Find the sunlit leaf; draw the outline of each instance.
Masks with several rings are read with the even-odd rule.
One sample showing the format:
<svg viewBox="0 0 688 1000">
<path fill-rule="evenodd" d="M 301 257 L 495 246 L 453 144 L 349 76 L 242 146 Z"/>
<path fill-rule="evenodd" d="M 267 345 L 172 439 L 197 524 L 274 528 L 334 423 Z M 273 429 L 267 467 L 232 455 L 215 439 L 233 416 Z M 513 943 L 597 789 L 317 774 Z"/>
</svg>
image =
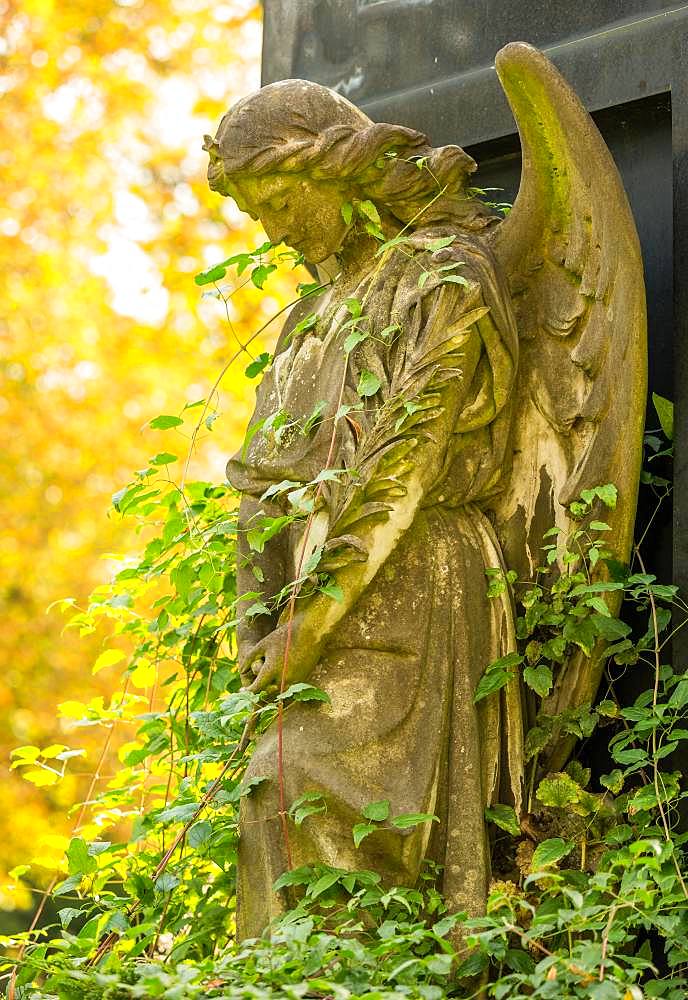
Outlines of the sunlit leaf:
<svg viewBox="0 0 688 1000">
<path fill-rule="evenodd" d="M 160 415 L 149 421 L 149 426 L 154 429 L 168 429 L 182 425 L 183 421 L 180 417 L 171 415 Z"/>
<path fill-rule="evenodd" d="M 92 668 L 92 672 L 94 675 L 103 669 L 116 664 L 125 659 L 125 655 L 123 651 L 114 649 L 109 649 L 102 652 L 95 661 Z"/>
</svg>

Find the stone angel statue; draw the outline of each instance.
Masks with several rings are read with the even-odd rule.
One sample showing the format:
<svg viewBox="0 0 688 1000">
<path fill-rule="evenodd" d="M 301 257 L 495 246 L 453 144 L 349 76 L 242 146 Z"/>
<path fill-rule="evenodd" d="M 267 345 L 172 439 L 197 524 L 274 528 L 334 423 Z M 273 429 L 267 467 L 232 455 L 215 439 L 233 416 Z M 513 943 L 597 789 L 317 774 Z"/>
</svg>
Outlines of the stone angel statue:
<svg viewBox="0 0 688 1000">
<path fill-rule="evenodd" d="M 241 493 L 238 592 L 256 591 L 255 565 L 266 602 L 303 574 L 304 559 L 319 553 L 317 573 L 329 574 L 333 587 L 302 589 L 292 609 L 245 619 L 238 632 L 242 674 L 254 692 L 305 680 L 326 692 L 328 702 L 294 702 L 258 739 L 246 778 L 263 778 L 241 802 L 237 935 L 257 937 L 288 902 L 273 884 L 286 868 L 319 862 L 353 870 L 374 869 L 390 884 L 413 885 L 426 857 L 441 866 L 441 888 L 451 908 L 478 915 L 484 908 L 491 870 L 484 808 L 498 802 L 521 808 L 527 706 L 519 677 L 476 704 L 475 689 L 487 665 L 516 649 L 512 599 L 486 597 L 486 570 L 509 566 L 524 580 L 533 575 L 544 529 L 569 525 L 568 505 L 586 488 L 613 481 L 620 499 L 609 517 L 616 556 L 629 556 L 640 462 L 646 361 L 643 271 L 634 222 L 613 160 L 587 112 L 549 61 L 526 43 L 512 43 L 499 52 L 495 65 L 522 135 L 523 165 L 519 196 L 506 218 L 496 217 L 468 186 L 476 163 L 458 146 L 432 148 L 422 133 L 399 125 L 374 123 L 340 94 L 302 79 L 277 82 L 240 101 L 223 117 L 215 139 L 206 136 L 210 186 L 262 223 L 273 244 L 287 243 L 320 269 L 322 294 L 293 308 L 258 391 L 250 443 L 228 463 L 228 479 Z M 599 646 L 590 657 L 573 651 L 543 708 L 553 714 L 593 698 L 601 670 Z M 321 477 L 309 521 L 292 520 L 256 554 L 244 537 L 257 515 L 289 515 L 289 500 L 276 484 L 311 484 Z M 413 813 L 438 817 L 403 829 L 384 821 L 356 848 L 351 833 L 367 804 L 387 800 L 390 818 Z M 321 793 L 326 809 L 283 834 L 284 810 L 307 791 Z M 552 767 L 564 764 L 567 747 L 551 747 Z M 289 414 L 286 432 L 273 432 L 277 413 Z"/>
</svg>

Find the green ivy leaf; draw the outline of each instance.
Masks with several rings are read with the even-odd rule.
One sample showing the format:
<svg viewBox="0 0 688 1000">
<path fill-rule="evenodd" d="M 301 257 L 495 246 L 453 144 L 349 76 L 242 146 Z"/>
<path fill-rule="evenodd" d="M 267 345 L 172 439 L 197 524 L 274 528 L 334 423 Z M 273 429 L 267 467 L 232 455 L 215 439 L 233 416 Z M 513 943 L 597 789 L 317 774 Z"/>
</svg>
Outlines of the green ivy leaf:
<svg viewBox="0 0 688 1000">
<path fill-rule="evenodd" d="M 350 354 L 353 349 L 361 343 L 368 339 L 369 333 L 359 328 L 354 328 L 345 339 L 343 345 L 344 354 Z"/>
<path fill-rule="evenodd" d="M 160 415 L 149 421 L 149 426 L 154 429 L 168 429 L 182 425 L 183 421 L 180 417 L 171 415 Z"/>
<path fill-rule="evenodd" d="M 358 213 L 367 218 L 372 222 L 379 226 L 381 221 L 379 213 L 374 203 L 369 200 L 358 202 L 357 207 Z"/>
<path fill-rule="evenodd" d="M 585 768 L 578 760 L 572 760 L 567 764 L 565 771 L 583 790 L 587 786 L 591 778 L 591 768 Z"/>
<path fill-rule="evenodd" d="M 402 236 L 400 235 L 383 242 L 377 250 L 376 257 L 380 256 L 387 251 L 395 247 L 402 245 L 410 244 L 411 242 L 408 236 Z"/>
<path fill-rule="evenodd" d="M 564 626 L 563 635 L 567 642 L 573 643 L 583 650 L 587 655 L 591 655 L 593 649 L 598 637 L 598 632 L 592 620 L 589 617 L 578 620 L 569 618 Z"/>
<path fill-rule="evenodd" d="M 245 617 L 250 618 L 257 616 L 270 614 L 269 608 L 262 602 L 258 601 L 250 605 L 244 612 Z"/>
<path fill-rule="evenodd" d="M 330 702 L 330 697 L 326 692 L 316 686 L 303 682 L 298 682 L 291 685 L 283 692 L 276 697 L 277 701 L 292 699 L 295 701 L 304 702 L 311 701 Z"/>
<path fill-rule="evenodd" d="M 273 264 L 260 264 L 251 271 L 251 281 L 258 289 L 262 290 L 267 279 L 270 274 L 277 270 L 277 265 Z"/>
<path fill-rule="evenodd" d="M 80 887 L 82 880 L 82 875 L 79 874 L 73 875 L 55 885 L 53 892 L 54 896 L 58 896 L 67 895 Z"/>
<path fill-rule="evenodd" d="M 524 682 L 541 697 L 546 697 L 550 692 L 553 682 L 552 670 L 544 664 L 526 667 L 523 672 Z"/>
<path fill-rule="evenodd" d="M 344 303 L 345 307 L 353 319 L 357 319 L 361 317 L 362 309 L 362 303 L 357 297 L 351 297 L 346 299 Z"/>
<path fill-rule="evenodd" d="M 489 959 L 487 953 L 474 952 L 461 962 L 457 967 L 455 975 L 457 980 L 461 980 L 465 978 L 474 977 L 480 975 L 486 969 Z"/>
<path fill-rule="evenodd" d="M 199 287 L 207 284 L 216 282 L 222 279 L 226 274 L 227 267 L 222 264 L 217 264 L 195 275 L 194 281 Z"/>
<path fill-rule="evenodd" d="M 353 839 L 355 847 L 358 848 L 364 839 L 379 828 L 373 823 L 360 823 L 355 825 L 352 830 Z"/>
<path fill-rule="evenodd" d="M 97 868 L 97 860 L 89 854 L 88 846 L 82 838 L 74 838 L 71 841 L 66 853 L 68 864 L 68 871 L 70 875 L 85 875 L 94 872 Z"/>
<path fill-rule="evenodd" d="M 534 871 L 554 865 L 569 854 L 574 849 L 574 844 L 561 838 L 552 838 L 544 841 L 535 849 L 531 863 L 531 870 Z"/>
<path fill-rule="evenodd" d="M 591 620 L 597 633 L 610 642 L 625 638 L 631 631 L 631 627 L 625 623 L 616 618 L 594 613 Z"/>
<path fill-rule="evenodd" d="M 436 975 L 448 976 L 451 971 L 454 958 L 451 954 L 438 953 L 425 960 L 425 965 L 427 969 L 431 974 Z"/>
<path fill-rule="evenodd" d="M 387 326 L 379 332 L 378 336 L 381 338 L 386 339 L 390 337 L 401 329 L 400 324 L 394 323 Z"/>
<path fill-rule="evenodd" d="M 688 705 L 688 679 L 683 679 L 676 685 L 669 698 L 668 705 L 672 708 L 681 709 Z"/>
<path fill-rule="evenodd" d="M 156 890 L 161 893 L 170 892 L 180 885 L 180 879 L 171 873 L 163 872 L 155 881 L 154 885 Z"/>
<path fill-rule="evenodd" d="M 451 283 L 457 284 L 466 287 L 468 287 L 470 284 L 469 280 L 462 276 L 453 274 L 443 275 L 441 282 L 442 284 Z"/>
<path fill-rule="evenodd" d="M 378 822 L 384 821 L 388 818 L 390 810 L 390 805 L 389 800 L 379 800 L 368 804 L 360 811 L 366 819 Z"/>
<path fill-rule="evenodd" d="M 353 211 L 354 213 L 353 205 L 349 202 L 345 202 L 341 207 L 340 211 L 343 219 L 347 225 L 351 224 L 353 217 Z"/>
<path fill-rule="evenodd" d="M 619 769 L 615 769 L 611 772 L 600 776 L 600 783 L 615 795 L 618 795 L 621 791 L 623 787 L 623 772 Z"/>
<path fill-rule="evenodd" d="M 334 600 L 340 603 L 344 600 L 344 591 L 334 578 L 330 578 L 327 582 L 319 587 L 320 592 Z"/>
<path fill-rule="evenodd" d="M 247 531 L 246 536 L 247 543 L 252 550 L 261 553 L 263 553 L 266 542 L 281 531 L 286 524 L 290 523 L 291 519 L 287 516 L 284 516 L 271 519 L 261 527 Z"/>
<path fill-rule="evenodd" d="M 583 603 L 587 606 L 595 610 L 598 614 L 608 618 L 612 617 L 608 607 L 603 598 L 594 595 L 587 598 Z"/>
<path fill-rule="evenodd" d="M 407 829 L 428 822 L 439 822 L 439 817 L 433 814 L 417 813 L 400 814 L 393 818 L 391 822 L 393 826 L 399 829 Z"/>
<path fill-rule="evenodd" d="M 296 800 L 292 804 L 289 809 L 289 814 L 296 826 L 300 826 L 308 816 L 321 814 L 327 811 L 327 806 L 322 794 L 318 791 L 307 791 Z"/>
<path fill-rule="evenodd" d="M 267 367 L 271 360 L 271 355 L 267 352 L 263 352 L 251 363 L 246 367 L 245 372 L 246 376 L 252 379 L 258 375 Z"/>
<path fill-rule="evenodd" d="M 502 688 L 515 676 L 513 668 L 523 663 L 523 655 L 513 652 L 500 658 L 489 665 L 478 683 L 474 697 L 474 703 L 478 703 L 479 701 Z"/>
<path fill-rule="evenodd" d="M 532 957 L 526 952 L 517 948 L 507 949 L 504 960 L 507 967 L 516 972 L 526 975 L 531 975 L 535 967 L 535 963 Z"/>
<path fill-rule="evenodd" d="M 603 717 L 614 718 L 618 717 L 619 713 L 619 709 L 615 701 L 608 699 L 606 699 L 598 703 L 596 707 L 597 712 Z"/>
<path fill-rule="evenodd" d="M 528 761 L 538 754 L 547 744 L 550 734 L 548 729 L 538 726 L 530 729 L 527 734 L 524 747 L 526 759 Z"/>
<path fill-rule="evenodd" d="M 295 885 L 306 885 L 311 881 L 313 874 L 313 869 L 309 866 L 301 866 L 301 867 L 284 872 L 275 882 L 273 886 L 274 890 L 277 891 L 282 888 Z"/>
<path fill-rule="evenodd" d="M 212 826 L 210 822 L 206 820 L 201 820 L 191 826 L 187 834 L 187 843 L 193 849 L 199 850 L 204 848 L 208 842 L 212 833 Z"/>
<path fill-rule="evenodd" d="M 501 829 L 515 836 L 519 836 L 521 833 L 520 825 L 517 814 L 512 806 L 500 804 L 496 804 L 485 809 L 485 817 L 488 822 L 491 822 Z"/>
<path fill-rule="evenodd" d="M 515 673 L 504 670 L 494 670 L 494 671 L 484 674 L 477 685 L 474 700 L 475 704 L 504 687 L 513 679 Z"/>
<path fill-rule="evenodd" d="M 318 401 L 309 415 L 304 421 L 301 429 L 304 435 L 308 435 L 321 421 L 324 413 L 328 405 L 327 399 Z"/>
<path fill-rule="evenodd" d="M 316 899 L 338 882 L 341 876 L 340 871 L 328 871 L 308 887 L 306 894 L 310 899 Z"/>
<path fill-rule="evenodd" d="M 321 559 L 323 548 L 322 546 L 318 546 L 308 558 L 305 562 L 303 568 L 303 572 L 304 576 L 308 576 L 315 571 Z"/>
<path fill-rule="evenodd" d="M 273 484 L 264 491 L 259 500 L 263 501 L 278 495 L 295 489 L 296 488 L 301 488 L 302 484 L 296 481 L 288 480 L 283 480 L 278 483 Z"/>
<path fill-rule="evenodd" d="M 631 640 L 625 639 L 606 648 L 603 654 L 605 658 L 613 657 L 616 663 L 629 665 L 637 662 L 639 654 Z"/>
<path fill-rule="evenodd" d="M 448 237 L 444 237 L 429 241 L 425 246 L 425 249 L 434 252 L 449 246 L 456 240 L 456 236 L 450 236 Z"/>
<path fill-rule="evenodd" d="M 229 797 L 230 801 L 237 801 L 246 796 L 251 794 L 252 790 L 269 780 L 265 775 L 256 775 L 245 779 L 230 792 Z M 242 710 L 239 706 L 238 711 Z"/>
<path fill-rule="evenodd" d="M 622 749 L 612 748 L 612 756 L 615 762 L 626 765 L 633 765 L 646 764 L 648 761 L 648 755 L 646 751 L 639 748 Z"/>
<path fill-rule="evenodd" d="M 290 340 L 295 337 L 312 329 L 317 325 L 318 319 L 318 315 L 315 313 L 311 313 L 300 321 L 291 329 L 287 335 L 287 340 Z"/>
<path fill-rule="evenodd" d="M 663 431 L 668 440 L 673 441 L 674 431 L 674 405 L 671 401 L 653 392 L 652 397 L 653 404 L 661 425 Z"/>
<path fill-rule="evenodd" d="M 149 460 L 151 465 L 160 466 L 165 466 L 178 460 L 178 456 L 167 452 L 160 452 Z"/>
<path fill-rule="evenodd" d="M 326 286 L 317 281 L 313 282 L 304 282 L 297 284 L 297 292 L 300 298 L 310 297 L 326 287 Z"/>
<path fill-rule="evenodd" d="M 536 795 L 537 799 L 545 806 L 556 808 L 565 808 L 579 801 L 584 790 L 565 772 L 561 772 L 540 781 Z"/>
<path fill-rule="evenodd" d="M 618 496 L 618 490 L 614 484 L 606 484 L 581 491 L 581 496 L 587 505 L 592 504 L 595 498 L 600 499 L 609 509 L 615 509 Z"/>
<path fill-rule="evenodd" d="M 379 391 L 381 384 L 380 379 L 372 372 L 364 370 L 360 376 L 357 388 L 358 395 L 365 398 L 375 395 Z"/>
<path fill-rule="evenodd" d="M 67 928 L 73 920 L 83 915 L 83 911 L 72 907 L 64 907 L 58 911 L 58 914 L 62 928 Z"/>
</svg>

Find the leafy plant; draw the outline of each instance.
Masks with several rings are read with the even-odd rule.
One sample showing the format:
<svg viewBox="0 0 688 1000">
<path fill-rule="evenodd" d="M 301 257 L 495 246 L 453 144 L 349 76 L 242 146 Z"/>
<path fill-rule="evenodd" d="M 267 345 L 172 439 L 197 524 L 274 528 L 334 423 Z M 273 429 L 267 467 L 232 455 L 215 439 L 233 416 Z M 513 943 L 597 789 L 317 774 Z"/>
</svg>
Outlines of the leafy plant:
<svg viewBox="0 0 688 1000">
<path fill-rule="evenodd" d="M 688 985 L 688 901 L 685 844 L 677 819 L 686 793 L 672 755 L 688 740 L 688 682 L 666 662 L 667 643 L 688 609 L 675 590 L 646 572 L 638 547 L 635 567 L 617 567 L 605 546 L 606 522 L 590 520 L 593 505 L 613 507 L 617 495 L 611 483 L 586 491 L 571 509 L 582 520 L 568 540 L 548 531 L 536 584 L 520 585 L 513 573 L 489 572 L 488 592 L 495 596 L 512 587 L 518 604 L 518 650 L 489 665 L 474 694 L 477 701 L 502 687 L 518 671 L 536 697 L 545 699 L 572 648 L 589 655 L 599 638 L 607 641 L 605 698 L 555 717 L 540 713 L 527 736 L 528 807 L 520 817 L 509 804 L 494 804 L 485 814 L 495 833 L 495 878 L 484 918 L 448 913 L 437 887 L 439 871 L 428 865 L 417 888 L 385 885 L 377 872 L 344 870 L 323 864 L 289 869 L 277 882 L 298 900 L 262 940 L 233 944 L 238 807 L 261 779 L 244 780 L 252 742 L 292 700 L 326 700 L 327 695 L 309 683 L 292 684 L 269 699 L 245 690 L 238 670 L 235 630 L 241 616 L 271 615 L 313 587 L 341 600 L 330 567 L 352 553 L 314 551 L 293 583 L 269 602 L 262 593 L 260 566 L 254 564 L 255 592 L 237 593 L 237 494 L 224 483 L 173 481 L 168 470 L 178 459 L 173 451 L 159 451 L 112 500 L 116 512 L 136 523 L 144 541 L 141 557 L 119 568 L 110 584 L 96 589 L 87 608 L 65 603 L 69 629 L 107 636 L 93 671 L 124 667 L 121 685 L 108 700 L 66 701 L 58 709 L 74 730 L 97 727 L 104 732 L 104 762 L 116 727 L 129 735 L 118 751 L 120 766 L 103 787 L 92 786 L 80 808 L 61 872 L 50 890 L 59 907 L 59 925 L 4 939 L 10 996 L 27 1000 L 125 1000 L 130 997 L 371 997 L 592 997 L 598 1000 L 679 999 Z M 325 485 L 357 472 L 327 468 L 310 483 L 285 482 L 269 487 L 246 539 L 253 554 L 294 521 L 309 522 Z M 591 790 L 591 772 L 575 759 L 563 771 L 543 772 L 539 762 L 552 739 L 562 733 L 585 739 L 602 726 L 608 731 L 613 769 Z M 13 765 L 36 784 L 58 784 L 81 749 L 58 745 L 18 748 Z M 279 263 L 295 261 L 266 245 L 202 272 L 198 284 L 215 284 L 233 266 L 262 283 Z M 183 430 L 191 441 L 214 414 L 208 399 L 150 421 L 171 450 Z M 387 825 L 402 829 L 435 821 L 434 815 L 393 815 L 388 800 L 368 803 L 352 832 L 355 846 Z M 327 813 L 326 795 L 314 787 L 284 809 L 284 824 L 317 824 Z M 303 424 L 281 411 L 250 431 L 254 436 L 310 433 L 324 413 L 318 408 Z M 341 361 L 366 338 L 365 301 L 348 300 Z M 614 687 L 620 672 L 648 669 L 650 682 L 630 706 L 619 704 Z M 362 372 L 358 405 L 337 405 L 335 420 L 349 420 L 379 388 L 372 373 Z M 375 213 L 362 202 L 355 211 L 384 248 Z M 627 614 L 614 616 L 604 599 L 608 593 L 623 595 Z M 288 513 L 272 517 L 266 504 L 277 496 L 286 498 Z M 402 422 L 415 416 L 412 400 L 395 401 Z M 272 361 L 262 354 L 246 374 L 257 378 Z M 667 495 L 666 481 L 651 476 L 647 482 L 660 498 Z M 318 322 L 309 315 L 290 334 L 306 335 Z M 648 446 L 654 455 L 670 451 L 658 434 Z M 665 432 L 671 427 L 665 400 L 657 408 Z M 596 581 L 591 571 L 606 563 L 609 579 Z M 556 578 L 550 568 L 559 557 L 567 570 Z M 435 279 L 457 278 L 458 263 Z M 321 286 L 308 284 L 302 297 L 316 294 Z"/>
</svg>

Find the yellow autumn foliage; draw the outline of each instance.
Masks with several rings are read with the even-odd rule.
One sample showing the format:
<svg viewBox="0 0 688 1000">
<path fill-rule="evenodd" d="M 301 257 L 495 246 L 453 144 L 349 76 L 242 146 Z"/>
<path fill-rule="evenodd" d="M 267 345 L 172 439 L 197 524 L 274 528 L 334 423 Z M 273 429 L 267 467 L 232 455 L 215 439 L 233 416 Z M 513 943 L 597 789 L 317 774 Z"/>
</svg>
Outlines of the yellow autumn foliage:
<svg viewBox="0 0 688 1000">
<path fill-rule="evenodd" d="M 207 190 L 202 135 L 213 131 L 226 105 L 259 84 L 261 10 L 254 0 L 23 0 L 19 3 L 0 2 L 0 93 L 0 260 L 2 352 L 0 486 L 2 508 L 0 654 L 1 763 L 3 768 L 3 808 L 0 812 L 0 907 L 6 910 L 32 905 L 26 885 L 7 874 L 13 867 L 34 861 L 27 884 L 44 885 L 61 858 L 76 816 L 68 810 L 88 793 L 105 734 L 102 725 L 71 730 L 69 720 L 84 715 L 84 705 L 105 705 L 123 664 L 121 651 L 106 648 L 102 635 L 64 631 L 60 607 L 45 608 L 67 596 L 77 608 L 138 543 L 128 526 L 109 508 L 111 495 L 157 452 L 168 451 L 183 461 L 189 449 L 188 429 L 155 430 L 147 422 L 158 414 L 176 414 L 188 403 L 203 397 L 230 356 L 293 292 L 288 279 L 273 277 L 262 294 L 248 283 L 231 298 L 228 318 L 217 301 L 202 295 L 192 278 L 202 268 L 265 239 L 231 204 Z M 249 354 L 225 376 L 218 404 L 222 418 L 203 436 L 192 462 L 192 474 L 219 477 L 250 413 L 252 388 L 244 373 Z M 138 664 L 130 692 L 145 701 L 146 665 Z M 32 765 L 10 769 L 10 750 L 21 745 L 24 752 L 11 759 Z M 131 724 L 116 735 L 116 746 L 134 738 Z M 107 765 L 98 780 L 111 778 Z"/>
</svg>

